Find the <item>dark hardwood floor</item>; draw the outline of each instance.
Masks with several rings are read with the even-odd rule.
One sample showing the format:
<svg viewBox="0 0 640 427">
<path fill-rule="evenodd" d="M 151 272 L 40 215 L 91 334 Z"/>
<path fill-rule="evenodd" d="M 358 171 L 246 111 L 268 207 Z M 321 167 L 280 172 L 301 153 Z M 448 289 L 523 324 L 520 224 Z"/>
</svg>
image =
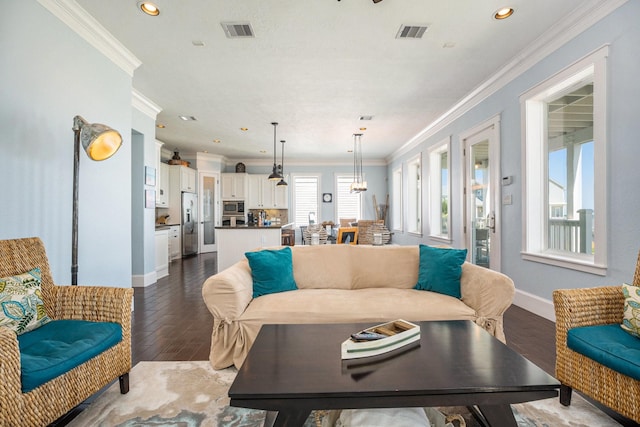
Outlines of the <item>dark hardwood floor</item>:
<svg viewBox="0 0 640 427">
<path fill-rule="evenodd" d="M 205 279 L 217 271 L 216 253 L 209 253 L 174 261 L 170 264 L 170 275 L 145 288 L 134 288 L 134 311 L 132 315 L 132 357 L 134 365 L 141 361 L 171 361 L 208 360 L 213 320 L 202 299 L 201 288 Z M 504 315 L 504 326 L 507 339 L 507 345 L 517 351 L 547 372 L 553 375 L 555 363 L 555 324 L 550 321 L 517 306 L 511 306 Z M 49 427 L 56 427 L 64 426 L 97 397 L 94 396 Z M 622 425 L 626 427 L 635 427 L 639 425 L 597 405 Z"/>
</svg>

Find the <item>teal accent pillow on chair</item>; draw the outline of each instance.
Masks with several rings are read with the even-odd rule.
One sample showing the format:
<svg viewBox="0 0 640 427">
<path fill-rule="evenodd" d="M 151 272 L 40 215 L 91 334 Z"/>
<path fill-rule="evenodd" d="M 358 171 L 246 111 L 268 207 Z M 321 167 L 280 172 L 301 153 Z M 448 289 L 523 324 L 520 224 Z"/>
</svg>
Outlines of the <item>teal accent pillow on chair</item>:
<svg viewBox="0 0 640 427">
<path fill-rule="evenodd" d="M 420 249 L 419 266 L 419 274 L 418 281 L 414 289 L 431 291 L 451 296 L 457 298 L 461 298 L 460 281 L 462 270 L 462 265 L 466 259 L 467 253 L 467 249 L 458 249 L 438 248 L 420 244 Z"/>
<path fill-rule="evenodd" d="M 280 250 L 263 250 L 255 252 L 249 252 L 245 253 L 249 263 L 253 280 L 253 298 L 268 294 L 289 291 L 298 289 L 293 274 L 291 249 L 288 246 Z"/>
</svg>

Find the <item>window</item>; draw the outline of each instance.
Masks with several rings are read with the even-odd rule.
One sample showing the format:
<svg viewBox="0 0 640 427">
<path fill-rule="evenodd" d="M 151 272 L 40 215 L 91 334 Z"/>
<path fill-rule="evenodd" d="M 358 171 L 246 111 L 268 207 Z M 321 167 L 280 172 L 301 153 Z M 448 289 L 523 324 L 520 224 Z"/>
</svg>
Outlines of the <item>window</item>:
<svg viewBox="0 0 640 427">
<path fill-rule="evenodd" d="M 320 179 L 319 175 L 304 175 L 292 174 L 293 188 L 293 216 L 296 227 L 309 225 L 309 214 L 314 213 L 318 218 L 319 212 L 319 195 Z"/>
<path fill-rule="evenodd" d="M 422 228 L 421 209 L 422 201 L 421 194 L 422 190 L 421 179 L 421 153 L 413 159 L 407 162 L 407 188 L 408 192 L 407 221 L 407 230 L 409 233 L 422 234 Z"/>
<path fill-rule="evenodd" d="M 450 149 L 450 139 L 448 138 L 430 149 L 429 162 L 429 196 L 430 236 L 449 239 L 450 221 L 450 157 L 449 153 Z"/>
<path fill-rule="evenodd" d="M 392 176 L 392 226 L 394 230 L 399 231 L 403 231 L 403 217 L 402 176 L 402 168 L 401 166 L 393 171 Z"/>
<path fill-rule="evenodd" d="M 604 47 L 564 70 L 522 95 L 521 100 L 524 124 L 525 180 L 525 226 L 524 258 L 602 275 L 606 274 L 606 114 L 606 60 L 608 48 Z"/>
<path fill-rule="evenodd" d="M 336 175 L 336 217 L 339 222 L 339 218 L 356 218 L 357 220 L 361 219 L 361 202 L 362 198 L 361 193 L 350 193 L 350 187 L 353 182 L 353 175 L 345 176 L 347 175 Z"/>
</svg>

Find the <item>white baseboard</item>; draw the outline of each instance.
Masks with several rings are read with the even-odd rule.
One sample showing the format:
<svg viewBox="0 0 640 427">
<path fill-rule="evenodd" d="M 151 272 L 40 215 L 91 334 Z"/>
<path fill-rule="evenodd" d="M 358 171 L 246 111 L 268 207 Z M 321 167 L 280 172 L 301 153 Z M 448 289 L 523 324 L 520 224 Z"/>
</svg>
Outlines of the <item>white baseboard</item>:
<svg viewBox="0 0 640 427">
<path fill-rule="evenodd" d="M 513 304 L 518 306 L 555 323 L 555 313 L 553 303 L 552 301 L 545 299 L 527 292 L 516 289 Z"/>
<path fill-rule="evenodd" d="M 157 275 L 155 271 L 142 275 L 132 275 L 132 287 L 145 287 L 156 283 L 157 279 Z"/>
</svg>

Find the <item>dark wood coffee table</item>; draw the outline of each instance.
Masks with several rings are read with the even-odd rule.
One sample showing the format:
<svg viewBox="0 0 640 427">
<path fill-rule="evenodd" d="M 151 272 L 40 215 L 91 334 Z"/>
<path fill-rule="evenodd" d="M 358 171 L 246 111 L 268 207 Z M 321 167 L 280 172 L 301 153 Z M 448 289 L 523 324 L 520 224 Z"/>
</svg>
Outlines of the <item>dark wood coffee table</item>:
<svg viewBox="0 0 640 427">
<path fill-rule="evenodd" d="M 517 426 L 509 404 L 543 399 L 557 396 L 560 383 L 551 376 L 470 321 L 434 321 L 420 322 L 421 334 L 420 346 L 414 346 L 393 357 L 368 363 L 363 359 L 341 361 L 340 345 L 349 335 L 376 323 L 287 325 L 266 325 L 262 327 L 248 355 L 229 391 L 232 406 L 271 411 L 264 425 L 274 422 L 275 426 L 302 426 L 313 409 L 461 406 L 476 407 L 476 413 L 486 425 L 502 427 Z"/>
</svg>

